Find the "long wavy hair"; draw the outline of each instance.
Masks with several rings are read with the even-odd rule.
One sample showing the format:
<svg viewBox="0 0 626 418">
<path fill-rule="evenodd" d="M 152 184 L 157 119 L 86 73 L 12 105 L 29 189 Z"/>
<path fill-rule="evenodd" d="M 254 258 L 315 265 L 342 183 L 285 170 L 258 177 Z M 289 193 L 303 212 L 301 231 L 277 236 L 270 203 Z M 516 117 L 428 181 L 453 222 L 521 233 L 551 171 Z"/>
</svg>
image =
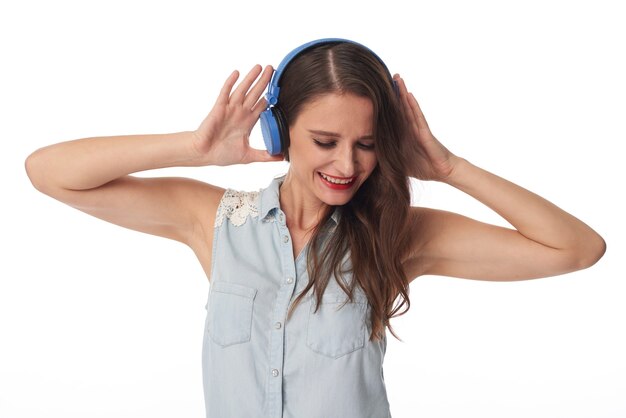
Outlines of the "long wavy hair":
<svg viewBox="0 0 626 418">
<path fill-rule="evenodd" d="M 319 45 L 305 51 L 292 60 L 282 75 L 279 105 L 288 125 L 292 126 L 299 114 L 308 103 L 323 95 L 331 93 L 342 94 L 349 93 L 370 99 L 374 109 L 374 131 L 377 166 L 348 203 L 338 207 L 327 207 L 321 221 L 312 231 L 307 258 L 309 283 L 293 302 L 287 318 L 313 286 L 318 311 L 325 289 L 333 273 L 338 284 L 352 303 L 354 287 L 358 285 L 364 291 L 371 307 L 371 328 L 370 341 L 384 338 L 385 327 L 389 328 L 395 338 L 401 340 L 394 332 L 389 322 L 390 318 L 405 314 L 410 308 L 408 280 L 401 265 L 411 248 L 407 225 L 410 205 L 409 159 L 406 153 L 406 124 L 402 115 L 401 104 L 386 68 L 371 52 L 357 44 L 340 42 Z M 340 221 L 332 235 L 324 241 L 324 227 L 335 208 L 339 209 Z M 345 257 L 349 254 L 353 281 L 346 283 L 343 279 Z M 287 148 L 284 159 L 290 161 Z M 404 311 L 397 312 L 406 304 Z M 396 304 L 399 295 L 402 300 Z"/>
</svg>

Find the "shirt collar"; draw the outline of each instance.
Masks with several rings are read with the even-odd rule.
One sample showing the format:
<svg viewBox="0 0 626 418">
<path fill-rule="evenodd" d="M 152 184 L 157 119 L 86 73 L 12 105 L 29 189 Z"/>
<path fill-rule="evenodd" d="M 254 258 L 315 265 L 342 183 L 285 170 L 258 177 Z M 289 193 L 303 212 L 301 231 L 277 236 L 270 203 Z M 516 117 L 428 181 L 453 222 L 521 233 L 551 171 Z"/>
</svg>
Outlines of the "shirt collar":
<svg viewBox="0 0 626 418">
<path fill-rule="evenodd" d="M 274 214 L 274 209 L 278 210 L 280 208 L 279 193 L 279 189 L 287 174 L 277 177 L 275 177 L 267 188 L 261 190 L 261 195 L 259 201 L 259 215 L 261 220 L 263 220 L 269 216 Z M 334 210 L 330 217 L 337 226 L 341 217 L 338 206 Z"/>
</svg>

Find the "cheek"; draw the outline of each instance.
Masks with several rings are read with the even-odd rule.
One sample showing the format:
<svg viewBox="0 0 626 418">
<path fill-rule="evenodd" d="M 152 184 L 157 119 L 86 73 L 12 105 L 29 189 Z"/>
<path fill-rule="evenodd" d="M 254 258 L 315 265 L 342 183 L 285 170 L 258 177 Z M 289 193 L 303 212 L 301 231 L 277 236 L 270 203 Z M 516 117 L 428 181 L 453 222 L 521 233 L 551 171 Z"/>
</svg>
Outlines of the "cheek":
<svg viewBox="0 0 626 418">
<path fill-rule="evenodd" d="M 302 165 L 311 166 L 316 166 L 322 164 L 326 164 L 331 157 L 329 153 L 322 150 L 313 143 L 308 143 L 304 142 L 297 145 L 299 146 L 294 146 L 292 154 L 293 159 L 297 159 Z"/>
<path fill-rule="evenodd" d="M 367 157 L 364 162 L 364 166 L 368 168 L 366 169 L 371 172 L 375 169 L 378 163 L 378 161 L 375 153 L 371 152 Z"/>
<path fill-rule="evenodd" d="M 308 171 L 317 166 L 323 163 L 320 158 L 319 154 L 315 153 L 315 149 L 309 147 L 305 144 L 300 143 L 298 144 L 292 144 L 289 148 L 290 163 L 293 169 L 297 171 Z"/>
</svg>

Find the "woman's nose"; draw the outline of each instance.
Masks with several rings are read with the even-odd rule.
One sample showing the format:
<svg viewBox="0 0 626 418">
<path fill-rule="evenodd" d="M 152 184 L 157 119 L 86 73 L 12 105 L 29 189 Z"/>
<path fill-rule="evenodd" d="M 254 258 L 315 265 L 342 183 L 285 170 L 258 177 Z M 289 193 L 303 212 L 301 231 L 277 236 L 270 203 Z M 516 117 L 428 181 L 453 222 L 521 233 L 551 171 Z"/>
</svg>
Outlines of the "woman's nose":
<svg viewBox="0 0 626 418">
<path fill-rule="evenodd" d="M 355 159 L 356 155 L 352 147 L 348 146 L 338 148 L 337 165 L 338 169 L 341 171 L 341 175 L 345 177 L 349 177 L 354 175 L 355 171 L 356 160 Z"/>
</svg>

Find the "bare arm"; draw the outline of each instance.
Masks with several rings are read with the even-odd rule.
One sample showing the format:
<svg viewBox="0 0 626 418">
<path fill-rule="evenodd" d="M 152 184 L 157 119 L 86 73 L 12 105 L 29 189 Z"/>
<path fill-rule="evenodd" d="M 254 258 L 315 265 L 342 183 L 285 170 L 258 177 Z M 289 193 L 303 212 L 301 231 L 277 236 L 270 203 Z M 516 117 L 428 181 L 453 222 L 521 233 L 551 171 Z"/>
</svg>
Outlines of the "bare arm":
<svg viewBox="0 0 626 418">
<path fill-rule="evenodd" d="M 522 280 L 556 275 L 592 266 L 604 254 L 606 246 L 601 236 L 580 220 L 543 198 L 515 184 L 476 166 L 450 152 L 433 136 L 415 98 L 407 90 L 401 78 L 397 77 L 404 106 L 404 113 L 414 139 L 411 143 L 414 168 L 413 176 L 425 180 L 434 180 L 444 182 L 470 195 L 495 211 L 510 223 L 515 229 L 505 228 L 480 222 L 451 212 L 422 208 L 411 208 L 410 228 L 413 240 L 410 257 L 403 263 L 409 280 L 423 274 L 433 274 L 483 280 Z"/>
<path fill-rule="evenodd" d="M 132 135 L 105 137 L 96 137 L 73 140 L 50 145 L 36 150 L 26 160 L 27 172 L 34 186 L 39 190 L 45 191 L 51 188 L 62 188 L 72 190 L 84 190 L 96 188 L 117 178 L 133 173 L 151 169 L 179 166 L 203 166 L 199 154 L 194 148 L 192 131 L 168 134 Z"/>
<path fill-rule="evenodd" d="M 152 169 L 179 166 L 227 165 L 257 161 L 279 161 L 281 157 L 271 157 L 265 151 L 252 149 L 249 145 L 249 134 L 265 105 L 264 99 L 259 99 L 271 76 L 271 67 L 267 67 L 257 82 L 252 86 L 262 70 L 257 65 L 231 94 L 232 89 L 238 77 L 237 71 L 227 79 L 213 108 L 197 130 L 168 134 L 134 135 L 86 138 L 58 143 L 36 150 L 26 160 L 26 171 L 34 186 L 43 193 L 85 212 L 110 222 L 132 229 L 177 240 L 191 245 L 195 239 L 205 240 L 212 235 L 212 220 L 224 189 L 194 180 L 182 178 L 142 178 L 131 176 L 131 173 Z"/>
<path fill-rule="evenodd" d="M 198 223 L 202 207 L 206 208 L 210 217 L 213 213 L 211 207 L 219 203 L 221 189 L 191 179 L 175 178 L 139 178 L 128 174 L 150 169 L 177 166 L 200 166 L 200 158 L 193 146 L 193 131 L 167 134 L 84 138 L 51 145 L 35 151 L 26 159 L 26 170 L 34 186 L 40 191 L 62 202 L 96 217 L 124 227 L 188 243 Z"/>
<path fill-rule="evenodd" d="M 592 228 L 547 200 L 519 186 L 461 159 L 447 183 L 467 193 L 491 208 L 509 222 L 515 229 L 486 224 L 455 213 L 425 208 L 412 208 L 412 235 L 414 239 L 414 258 L 406 265 L 407 274 L 412 278 L 422 274 L 430 274 L 484 280 L 521 280 L 551 276 L 586 268 L 592 265 L 605 253 L 605 242 Z"/>
</svg>

